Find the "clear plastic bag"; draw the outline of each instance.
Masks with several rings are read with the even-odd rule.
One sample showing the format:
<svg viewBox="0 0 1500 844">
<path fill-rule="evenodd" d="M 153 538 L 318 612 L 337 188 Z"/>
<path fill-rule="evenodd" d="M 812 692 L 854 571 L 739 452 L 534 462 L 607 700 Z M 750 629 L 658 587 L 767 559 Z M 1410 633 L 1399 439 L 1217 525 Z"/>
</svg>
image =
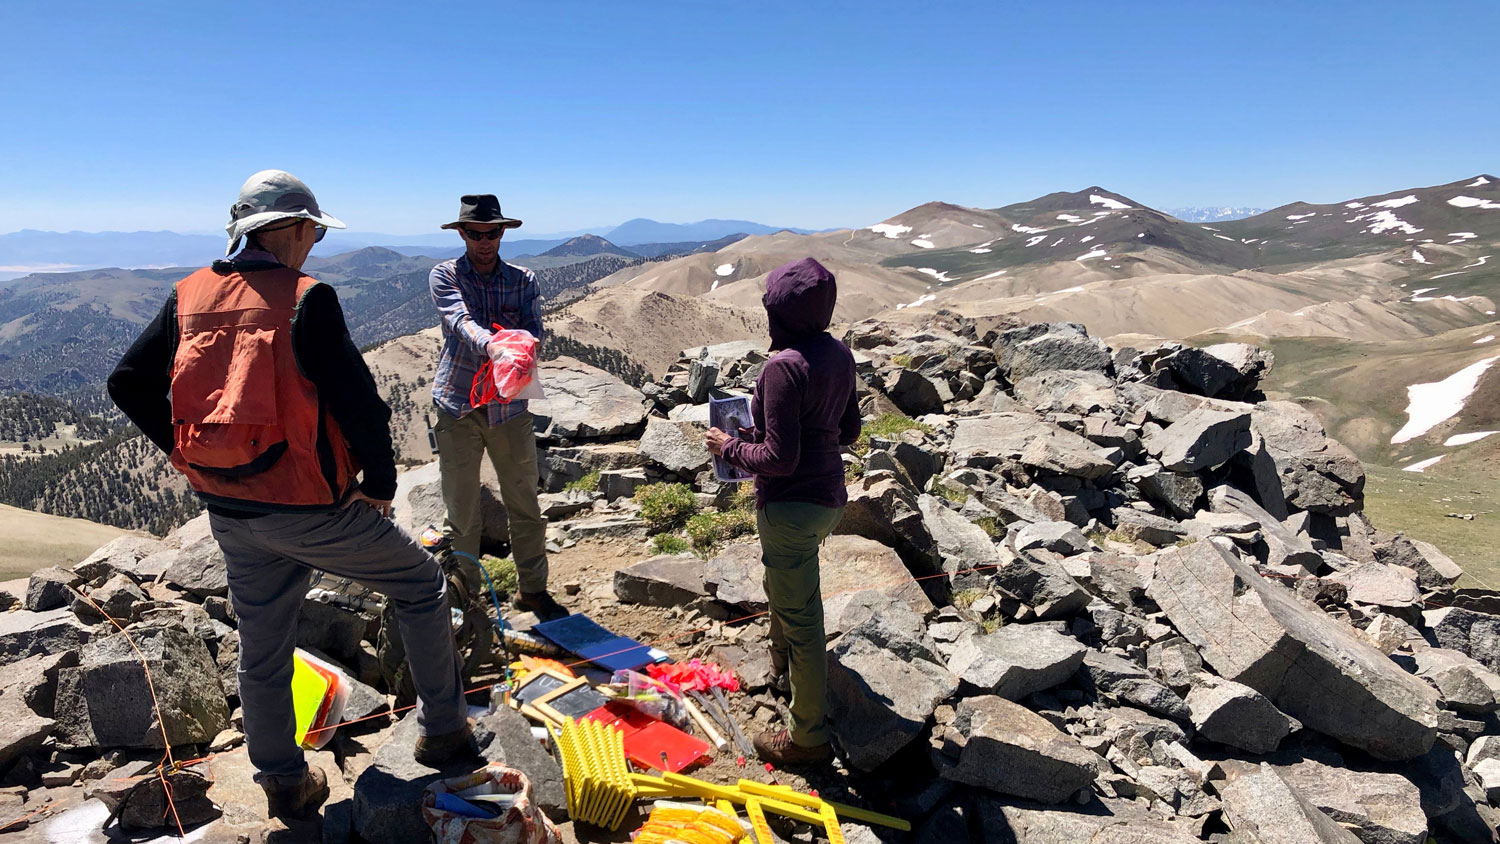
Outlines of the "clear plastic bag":
<svg viewBox="0 0 1500 844">
<path fill-rule="evenodd" d="M 630 706 L 646 715 L 679 727 L 687 727 L 689 716 L 680 695 L 666 684 L 642 673 L 631 670 L 620 670 L 613 674 L 609 687 L 615 694 L 614 700 Z"/>
</svg>

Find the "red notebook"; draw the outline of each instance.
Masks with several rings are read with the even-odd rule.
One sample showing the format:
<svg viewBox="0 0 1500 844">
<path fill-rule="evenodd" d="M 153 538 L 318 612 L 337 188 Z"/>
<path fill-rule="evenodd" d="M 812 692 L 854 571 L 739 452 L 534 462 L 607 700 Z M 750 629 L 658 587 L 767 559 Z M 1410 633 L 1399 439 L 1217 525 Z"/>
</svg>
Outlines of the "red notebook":
<svg viewBox="0 0 1500 844">
<path fill-rule="evenodd" d="M 640 770 L 659 770 L 676 773 L 694 765 L 710 756 L 710 745 L 664 722 L 656 720 L 627 705 L 612 702 L 588 714 L 585 718 L 618 727 L 624 735 L 624 747 L 627 757 Z"/>
</svg>

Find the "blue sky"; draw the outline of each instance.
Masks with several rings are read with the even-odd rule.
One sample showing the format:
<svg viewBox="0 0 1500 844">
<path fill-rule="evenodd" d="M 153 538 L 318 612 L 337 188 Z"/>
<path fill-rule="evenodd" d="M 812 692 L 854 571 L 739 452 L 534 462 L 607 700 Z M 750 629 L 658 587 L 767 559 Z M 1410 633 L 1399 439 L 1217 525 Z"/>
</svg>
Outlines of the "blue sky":
<svg viewBox="0 0 1500 844">
<path fill-rule="evenodd" d="M 987 208 L 1096 183 L 1156 207 L 1229 204 L 1269 207 L 1300 199 L 1324 202 L 1500 171 L 1500 107 L 1493 43 L 1500 3 L 1291 2 L 863 3 L 844 2 L 347 3 L 0 3 L 0 229 L 220 230 L 239 182 L 258 168 L 286 168 L 308 181 L 326 208 L 360 232 L 425 233 L 453 215 L 459 193 L 489 190 L 534 233 L 598 227 L 638 216 L 677 222 L 720 216 L 807 227 L 866 225 L 931 199 Z"/>
</svg>

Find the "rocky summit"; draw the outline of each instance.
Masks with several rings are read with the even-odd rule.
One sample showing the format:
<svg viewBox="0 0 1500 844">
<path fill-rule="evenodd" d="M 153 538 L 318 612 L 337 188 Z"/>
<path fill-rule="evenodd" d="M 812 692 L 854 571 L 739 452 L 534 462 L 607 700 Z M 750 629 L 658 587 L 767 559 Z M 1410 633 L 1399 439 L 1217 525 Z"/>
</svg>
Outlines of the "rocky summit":
<svg viewBox="0 0 1500 844">
<path fill-rule="evenodd" d="M 832 732 L 838 759 L 830 770 L 766 772 L 733 764 L 730 750 L 697 775 L 722 781 L 772 777 L 910 820 L 910 834 L 845 823 L 848 841 L 1151 842 L 1438 844 L 1500 840 L 1500 594 L 1458 586 L 1464 573 L 1433 544 L 1383 530 L 1363 513 L 1364 468 L 1301 405 L 1267 400 L 1258 387 L 1275 360 L 1254 346 L 1112 348 L 1071 322 L 988 327 L 944 311 L 918 330 L 865 321 L 841 330 L 857 357 L 865 433 L 845 457 L 850 507 L 821 554 Z M 123 536 L 71 568 L 40 568 L 0 616 L 0 820 L 17 840 L 55 841 L 62 830 L 96 829 L 120 795 L 113 783 L 151 769 L 169 743 L 177 759 L 209 758 L 201 840 L 241 841 L 254 815 L 234 669 L 239 644 L 222 561 L 201 517 L 160 541 Z M 740 342 L 684 350 L 662 376 L 637 389 L 597 368 L 569 365 L 538 414 L 544 509 L 555 559 L 586 553 L 598 577 L 553 584 L 567 607 L 660 644 L 675 658 L 704 657 L 737 671 L 743 685 L 729 707 L 745 734 L 777 726 L 788 700 L 770 679 L 756 521 L 741 487 L 716 481 L 702 442 L 709 399 L 748 393 L 768 356 L 764 343 Z M 322 841 L 415 842 L 427 834 L 414 801 L 438 773 L 411 760 L 415 720 L 388 715 L 399 703 L 378 668 L 379 598 L 340 603 L 323 596 L 303 610 L 297 642 L 344 667 L 355 687 L 345 725 L 316 761 L 336 782 L 321 831 Z M 602 839 L 567 822 L 558 765 L 519 713 L 478 713 L 484 755 L 525 770 L 568 841 Z M 398 518 L 415 530 L 442 515 L 435 469 L 408 472 L 397 501 Z M 486 537 L 504 539 L 504 511 L 493 488 L 486 495 Z M 776 826 L 780 841 L 817 841 L 804 826 Z"/>
</svg>

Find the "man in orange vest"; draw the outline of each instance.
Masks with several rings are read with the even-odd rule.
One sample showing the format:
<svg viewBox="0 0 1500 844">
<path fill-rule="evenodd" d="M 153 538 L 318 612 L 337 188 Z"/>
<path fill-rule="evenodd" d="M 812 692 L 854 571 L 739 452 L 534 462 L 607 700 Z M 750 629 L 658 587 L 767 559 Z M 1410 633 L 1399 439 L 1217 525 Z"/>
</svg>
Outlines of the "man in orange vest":
<svg viewBox="0 0 1500 844">
<path fill-rule="evenodd" d="M 309 187 L 286 171 L 266 170 L 249 177 L 230 212 L 228 256 L 245 239 L 244 250 L 178 281 L 161 311 L 123 357 L 107 383 L 114 402 L 186 477 L 209 511 L 211 529 L 225 556 L 230 597 L 239 620 L 240 656 L 238 673 L 247 747 L 274 818 L 302 819 L 314 816 L 330 792 L 322 771 L 308 766 L 295 740 L 291 685 L 297 622 L 312 568 L 351 579 L 386 594 L 395 606 L 418 697 L 418 761 L 433 767 L 474 757 L 443 575 L 436 560 L 389 519 L 397 484 L 388 409 L 348 332 L 335 290 L 300 272 L 315 242 L 342 223 L 321 211 Z"/>
</svg>

